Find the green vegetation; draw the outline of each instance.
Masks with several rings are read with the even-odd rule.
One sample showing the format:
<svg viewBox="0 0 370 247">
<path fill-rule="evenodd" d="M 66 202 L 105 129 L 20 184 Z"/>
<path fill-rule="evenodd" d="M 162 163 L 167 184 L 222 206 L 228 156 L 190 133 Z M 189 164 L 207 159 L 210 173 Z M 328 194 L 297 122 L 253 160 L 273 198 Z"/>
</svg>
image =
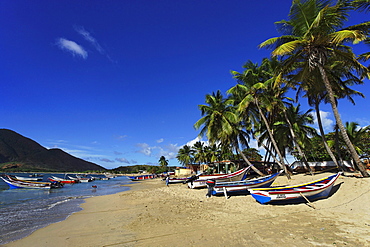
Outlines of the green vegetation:
<svg viewBox="0 0 370 247">
<path fill-rule="evenodd" d="M 333 160 L 339 168 L 342 160 L 351 160 L 364 177 L 369 177 L 359 155 L 368 156 L 369 146 L 369 127 L 357 128 L 359 124 L 351 123 L 343 124 L 338 111 L 339 100 L 345 98 L 354 103 L 353 96 L 363 96 L 363 94 L 350 88 L 354 85 L 363 84 L 365 78 L 370 78 L 370 70 L 362 63 L 370 59 L 369 53 L 355 54 L 351 45 L 363 42 L 370 45 L 370 21 L 344 28 L 344 22 L 348 20 L 351 11 L 370 11 L 370 2 L 366 0 L 337 0 L 293 0 L 288 19 L 275 22 L 282 36 L 271 38 L 261 43 L 259 48 L 272 48 L 271 58 L 264 58 L 260 64 L 249 61 L 243 66 L 244 72 L 231 71 L 237 83 L 227 91 L 226 97 L 219 91 L 205 96 L 205 105 L 199 105 L 202 117 L 193 126 L 201 131 L 199 135 L 207 137 L 210 146 L 206 148 L 200 141 L 192 147 L 185 146 L 180 149 L 177 158 L 181 164 L 206 163 L 228 159 L 242 159 L 251 166 L 251 156 L 240 150 L 249 147 L 249 143 L 252 138 L 256 140 L 259 146 L 266 150 L 265 161 L 275 161 L 289 175 L 286 169 L 285 160 L 287 154 L 291 153 L 309 167 L 307 161 Z M 320 104 L 330 104 L 336 121 L 336 132 L 327 134 L 324 133 L 320 115 Z M 307 99 L 309 105 L 315 107 L 320 133 L 308 125 L 313 123 L 312 109 L 301 113 L 299 101 Z M 296 100 L 286 97 L 288 92 L 296 94 Z"/>
</svg>

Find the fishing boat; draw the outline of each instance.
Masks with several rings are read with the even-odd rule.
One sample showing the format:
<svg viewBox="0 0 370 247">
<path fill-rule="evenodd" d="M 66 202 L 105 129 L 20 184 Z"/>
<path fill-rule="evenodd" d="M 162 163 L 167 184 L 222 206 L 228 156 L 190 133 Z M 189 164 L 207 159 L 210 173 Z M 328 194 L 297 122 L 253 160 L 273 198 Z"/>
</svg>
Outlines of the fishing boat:
<svg viewBox="0 0 370 247">
<path fill-rule="evenodd" d="M 220 195 L 224 194 L 226 196 L 230 194 L 234 194 L 242 195 L 249 194 L 249 193 L 248 189 L 253 188 L 260 188 L 269 187 L 282 172 L 282 171 L 276 173 L 261 177 L 247 180 L 228 182 L 216 182 L 212 192 L 212 195 Z"/>
<path fill-rule="evenodd" d="M 60 183 L 56 182 L 37 182 L 31 181 L 19 180 L 8 175 L 5 175 L 5 177 L 1 176 L 2 180 L 9 185 L 10 188 L 27 188 L 40 189 L 44 189 L 59 188 L 63 186 Z"/>
<path fill-rule="evenodd" d="M 76 183 L 76 181 L 71 179 L 60 178 L 58 177 L 52 176 L 48 178 L 50 181 L 55 182 L 59 182 L 63 184 L 71 184 Z"/>
<path fill-rule="evenodd" d="M 188 179 L 187 182 L 188 187 L 192 189 L 197 188 L 205 188 L 207 180 L 213 179 L 217 182 L 227 182 L 244 180 L 246 177 L 246 173 L 249 168 L 247 167 L 242 169 L 241 169 L 233 173 L 227 174 L 220 174 L 204 175 L 194 176 Z"/>
<path fill-rule="evenodd" d="M 78 181 L 81 182 L 90 182 L 94 180 L 90 177 L 85 177 L 77 176 Z"/>
<path fill-rule="evenodd" d="M 180 178 L 172 177 L 174 178 L 169 178 L 168 184 L 169 182 L 169 184 L 182 183 L 187 183 L 185 182 L 189 179 L 188 177 L 184 178 Z"/>
<path fill-rule="evenodd" d="M 32 181 L 42 181 L 43 177 L 33 177 L 29 176 L 31 177 L 26 177 L 14 175 L 15 178 L 19 180 Z"/>
<path fill-rule="evenodd" d="M 253 198 L 257 201 L 262 204 L 271 203 L 277 203 L 284 204 L 293 203 L 308 202 L 328 197 L 335 182 L 342 173 L 338 173 L 318 180 L 302 184 L 290 186 L 277 187 L 263 188 L 256 188 L 248 189 Z"/>
<path fill-rule="evenodd" d="M 76 174 L 76 177 L 68 176 L 67 176 L 70 180 L 74 180 L 76 183 L 83 182 L 89 182 L 93 181 L 93 178 L 89 177 L 85 177 L 77 176 Z"/>
<path fill-rule="evenodd" d="M 157 175 L 155 174 L 150 174 L 146 175 L 132 176 L 128 176 L 129 179 L 133 181 L 139 181 L 151 179 L 157 178 Z"/>
</svg>

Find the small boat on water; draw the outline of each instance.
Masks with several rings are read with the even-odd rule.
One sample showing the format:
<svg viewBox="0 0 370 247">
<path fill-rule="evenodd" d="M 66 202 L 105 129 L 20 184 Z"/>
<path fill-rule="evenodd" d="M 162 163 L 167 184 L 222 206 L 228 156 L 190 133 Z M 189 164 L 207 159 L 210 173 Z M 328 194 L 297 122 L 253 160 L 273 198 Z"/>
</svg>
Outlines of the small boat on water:
<svg viewBox="0 0 370 247">
<path fill-rule="evenodd" d="M 216 181 L 216 183 L 219 182 L 227 182 L 244 180 L 246 175 L 246 173 L 249 168 L 247 167 L 242 169 L 241 169 L 233 173 L 227 174 L 220 174 L 202 175 L 196 176 L 196 180 L 194 180 L 194 176 L 187 181 L 188 187 L 192 189 L 197 188 L 204 188 L 208 185 L 206 185 L 207 180 L 211 179 Z"/>
<path fill-rule="evenodd" d="M 151 179 L 157 178 L 157 175 L 155 174 L 150 174 L 146 175 L 132 176 L 128 176 L 129 179 L 133 181 L 139 181 Z"/>
<path fill-rule="evenodd" d="M 76 183 L 83 182 L 89 182 L 93 181 L 93 178 L 87 177 L 76 176 L 78 175 L 75 176 L 77 177 L 67 176 L 70 180 L 74 180 Z"/>
<path fill-rule="evenodd" d="M 19 180 L 32 181 L 42 181 L 43 177 L 35 177 L 29 176 L 31 177 L 26 177 L 15 175 L 14 176 L 15 178 Z"/>
<path fill-rule="evenodd" d="M 256 188 L 248 189 L 253 197 L 257 201 L 262 204 L 271 203 L 278 203 L 283 204 L 294 203 L 307 202 L 328 197 L 335 182 L 342 173 L 338 173 L 321 179 L 306 183 L 297 185 L 277 187 L 263 188 Z"/>
<path fill-rule="evenodd" d="M 76 183 L 76 181 L 71 179 L 60 178 L 58 177 L 52 176 L 48 178 L 50 181 L 55 182 L 59 182 L 63 184 L 71 184 Z"/>
<path fill-rule="evenodd" d="M 5 175 L 5 177 L 1 176 L 2 180 L 6 183 L 12 188 L 25 188 L 42 189 L 61 188 L 63 185 L 61 183 L 57 182 L 37 182 L 31 181 L 19 180 L 8 175 Z"/>
<path fill-rule="evenodd" d="M 269 187 L 276 179 L 282 172 L 281 170 L 280 172 L 279 172 L 262 177 L 247 180 L 228 182 L 217 182 L 217 179 L 215 185 L 213 189 L 212 195 L 224 195 L 226 196 L 230 194 L 235 194 L 242 195 L 249 194 L 249 193 L 248 189 L 253 188 L 260 188 Z"/>
</svg>

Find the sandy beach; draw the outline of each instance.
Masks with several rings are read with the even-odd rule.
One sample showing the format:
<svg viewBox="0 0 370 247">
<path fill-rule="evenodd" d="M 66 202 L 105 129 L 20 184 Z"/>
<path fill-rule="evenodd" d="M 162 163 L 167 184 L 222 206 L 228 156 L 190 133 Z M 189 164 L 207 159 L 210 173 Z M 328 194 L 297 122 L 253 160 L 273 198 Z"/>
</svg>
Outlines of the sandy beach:
<svg viewBox="0 0 370 247">
<path fill-rule="evenodd" d="M 50 225 L 36 231 L 26 238 L 4 245 L 9 247 L 24 246 L 77 246 L 81 247 L 104 246 L 370 246 L 370 179 L 363 179 L 346 176 L 342 176 L 337 180 L 332 194 L 329 198 L 313 202 L 314 209 L 306 204 L 288 205 L 262 205 L 256 202 L 250 195 L 244 196 L 234 196 L 227 199 L 223 196 L 206 198 L 206 189 L 196 190 L 189 189 L 183 184 L 172 184 L 168 187 L 159 179 L 137 182 L 131 185 L 129 191 L 116 194 L 89 198 L 82 206 L 83 210 L 72 215 L 64 221 Z M 314 176 L 302 174 L 294 175 L 290 181 L 284 176 L 280 176 L 273 185 L 298 184 L 327 176 L 333 173 L 321 173 Z"/>
</svg>

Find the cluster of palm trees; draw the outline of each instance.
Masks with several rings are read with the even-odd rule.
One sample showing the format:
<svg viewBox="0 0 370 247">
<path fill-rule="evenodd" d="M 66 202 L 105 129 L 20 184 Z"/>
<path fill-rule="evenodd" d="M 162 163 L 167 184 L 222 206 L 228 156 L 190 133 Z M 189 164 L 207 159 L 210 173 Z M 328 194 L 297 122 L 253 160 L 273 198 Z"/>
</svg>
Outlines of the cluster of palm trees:
<svg viewBox="0 0 370 247">
<path fill-rule="evenodd" d="M 224 150 L 235 150 L 256 172 L 260 173 L 242 152 L 240 148 L 249 147 L 250 138 L 257 140 L 258 144 L 266 149 L 266 153 L 268 157 L 279 164 L 289 177 L 285 161 L 286 153 L 296 151 L 310 170 L 303 150 L 310 145 L 310 137 L 317 135 L 316 130 L 307 125 L 313 123 L 313 117 L 310 110 L 301 113 L 298 99 L 307 98 L 309 105 L 315 108 L 322 142 L 333 161 L 338 165 L 337 157 L 331 150 L 325 137 L 319 112 L 321 103 L 330 103 L 337 126 L 356 167 L 365 178 L 369 176 L 353 144 L 352 144 L 338 112 L 338 99 L 346 98 L 354 103 L 352 96 L 364 96 L 359 92 L 348 88 L 356 84 L 362 84 L 364 79 L 370 76 L 369 68 L 361 63 L 370 59 L 370 53 L 355 55 L 350 42 L 355 43 L 364 42 L 370 45 L 370 21 L 344 28 L 344 23 L 348 18 L 351 11 L 363 10 L 370 12 L 370 0 L 340 0 L 336 1 L 328 0 L 293 0 L 288 19 L 276 23 L 283 36 L 268 39 L 260 44 L 260 48 L 272 48 L 272 57 L 263 59 L 260 64 L 249 61 L 243 66 L 244 72 L 231 71 L 238 84 L 227 90 L 227 98 L 219 91 L 206 95 L 204 105 L 199 105 L 202 116 L 194 125 L 195 129 L 200 129 L 200 136 L 206 136 L 211 146 L 216 144 Z M 295 99 L 287 98 L 286 93 L 291 90 L 297 93 Z M 185 145 L 179 152 L 180 157 L 191 149 Z M 181 162 L 187 163 L 191 160 L 183 160 Z M 202 161 L 200 155 L 197 160 Z"/>
<path fill-rule="evenodd" d="M 191 164 L 208 164 L 220 161 L 231 160 L 237 160 L 240 158 L 235 154 L 233 153 L 229 146 L 222 145 L 216 144 L 208 145 L 204 142 L 198 141 L 191 146 L 189 145 L 185 145 L 179 149 L 178 154 L 176 158 L 178 159 L 179 163 L 185 166 Z M 256 161 L 260 161 L 262 157 L 259 153 L 255 148 L 244 149 L 243 152 L 248 158 Z"/>
</svg>

